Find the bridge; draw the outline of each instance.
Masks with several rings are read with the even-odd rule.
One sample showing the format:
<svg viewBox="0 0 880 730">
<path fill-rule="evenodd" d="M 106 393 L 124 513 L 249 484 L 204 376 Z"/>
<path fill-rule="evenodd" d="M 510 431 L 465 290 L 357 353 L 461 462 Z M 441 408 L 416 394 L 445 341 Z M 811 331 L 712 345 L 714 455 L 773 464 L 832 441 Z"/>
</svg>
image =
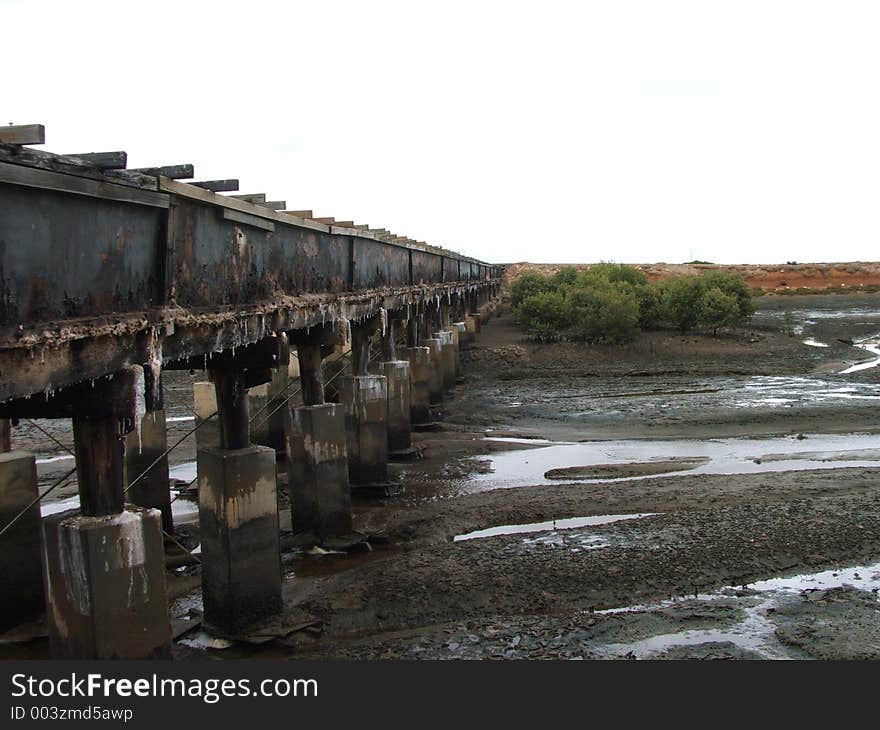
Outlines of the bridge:
<svg viewBox="0 0 880 730">
<path fill-rule="evenodd" d="M 237 179 L 196 181 L 190 164 L 128 170 L 125 152 L 57 155 L 28 146 L 44 143 L 44 129 L 34 126 L 0 128 L 0 420 L 0 555 L 1 629 L 46 612 L 52 656 L 79 658 L 170 656 L 171 637 L 164 574 L 163 534 L 172 532 L 162 374 L 170 369 L 205 370 L 206 380 L 195 387 L 202 584 L 205 623 L 232 636 L 282 611 L 276 458 L 287 468 L 293 530 L 323 539 L 352 533 L 350 489 L 386 484 L 388 456 L 408 452 L 411 430 L 430 424 L 432 409 L 457 382 L 459 342 L 475 335 L 499 292 L 501 268 L 454 252 L 350 221 L 321 218 L 258 194 L 239 195 Z M 55 417 L 72 420 L 80 509 L 41 518 L 34 456 L 11 448 L 9 420 Z M 350 350 L 350 361 L 328 403 L 327 364 Z"/>
</svg>

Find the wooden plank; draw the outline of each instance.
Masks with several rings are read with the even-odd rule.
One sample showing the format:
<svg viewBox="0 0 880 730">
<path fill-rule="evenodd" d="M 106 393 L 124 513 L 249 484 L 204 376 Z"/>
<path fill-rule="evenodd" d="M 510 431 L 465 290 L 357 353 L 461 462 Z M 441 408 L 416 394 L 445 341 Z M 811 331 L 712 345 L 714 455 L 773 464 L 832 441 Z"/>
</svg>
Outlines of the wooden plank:
<svg viewBox="0 0 880 730">
<path fill-rule="evenodd" d="M 268 208 L 274 210 L 282 210 L 286 208 L 286 201 L 267 201 L 263 203 L 259 203 L 257 204 Z"/>
<path fill-rule="evenodd" d="M 237 211 L 224 208 L 222 211 L 222 219 L 247 225 L 272 232 L 276 230 L 273 222 L 262 218 Z"/>
<path fill-rule="evenodd" d="M 45 143 L 45 125 L 37 124 L 30 125 L 9 125 L 4 127 L 0 127 L 0 142 L 8 144 L 24 145 Z"/>
<path fill-rule="evenodd" d="M 313 219 L 313 210 L 285 210 L 284 213 L 305 219 Z"/>
<path fill-rule="evenodd" d="M 155 191 L 160 189 L 156 178 L 125 170 L 101 170 L 84 164 L 81 160 L 21 146 L 0 144 L 0 162 L 3 162 L 67 174 L 100 181 L 107 181 L 136 188 Z"/>
<path fill-rule="evenodd" d="M 334 217 L 319 217 L 313 219 L 318 222 L 323 223 L 327 225 L 332 225 L 336 222 Z"/>
<path fill-rule="evenodd" d="M 156 178 L 159 182 L 159 189 L 182 197 L 212 205 L 239 211 L 251 215 L 291 225 L 295 225 L 329 234 L 329 227 L 312 221 L 301 219 L 295 219 L 289 215 L 237 199 L 232 196 L 222 195 L 185 183 L 172 180 L 168 178 Z"/>
<path fill-rule="evenodd" d="M 263 192 L 259 194 L 253 194 L 231 195 L 227 197 L 251 203 L 264 203 L 266 200 L 266 196 Z"/>
<path fill-rule="evenodd" d="M 82 161 L 84 165 L 104 170 L 124 170 L 127 165 L 127 153 L 124 151 L 113 151 L 109 152 L 96 152 L 86 153 L 66 154 L 64 156 Z"/>
<path fill-rule="evenodd" d="M 170 202 L 168 195 L 86 178 L 0 162 L 0 182 L 38 188 L 54 190 L 73 194 L 168 209 Z"/>
<path fill-rule="evenodd" d="M 214 192 L 230 192 L 239 190 L 239 179 L 226 179 L 224 180 L 217 180 L 190 182 L 189 184 Z"/>
<path fill-rule="evenodd" d="M 354 228 L 354 221 L 337 221 L 333 224 L 337 227 L 350 228 Z"/>
<path fill-rule="evenodd" d="M 138 168 L 133 168 L 132 171 L 151 176 L 164 176 L 173 179 L 188 179 L 194 177 L 194 166 L 191 164 L 178 164 L 178 165 Z"/>
</svg>

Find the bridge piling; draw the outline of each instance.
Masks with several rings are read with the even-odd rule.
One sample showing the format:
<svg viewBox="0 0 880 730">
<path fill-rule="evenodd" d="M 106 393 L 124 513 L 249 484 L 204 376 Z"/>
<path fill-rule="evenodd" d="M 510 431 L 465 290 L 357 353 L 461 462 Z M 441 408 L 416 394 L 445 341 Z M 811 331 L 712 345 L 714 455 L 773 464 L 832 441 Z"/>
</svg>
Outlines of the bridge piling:
<svg viewBox="0 0 880 730">
<path fill-rule="evenodd" d="M 398 359 L 396 345 L 398 325 L 402 312 L 391 311 L 387 316 L 387 324 L 381 338 L 383 362 L 380 363 L 380 374 L 387 378 L 388 417 L 387 422 L 389 454 L 395 454 L 399 457 L 407 453 L 411 448 L 411 429 L 410 412 L 411 390 L 410 363 L 404 359 Z"/>
<path fill-rule="evenodd" d="M 388 445 L 388 395 L 387 380 L 384 375 L 370 375 L 367 371 L 370 355 L 370 341 L 373 334 L 381 325 L 380 317 L 372 317 L 364 322 L 352 325 L 352 376 L 343 377 L 340 386 L 340 398 L 345 410 L 350 482 L 354 484 L 369 484 L 384 483 L 387 479 Z"/>
<path fill-rule="evenodd" d="M 410 420 L 411 428 L 428 427 L 432 421 L 430 406 L 431 352 L 429 347 L 423 346 L 407 347 L 406 355 L 410 365 L 411 388 L 410 393 Z"/>
<path fill-rule="evenodd" d="M 325 402 L 322 369 L 321 339 L 319 335 L 308 336 L 302 335 L 298 341 L 297 348 L 303 400 L 303 405 L 291 409 L 291 417 L 287 423 L 288 459 L 288 491 L 291 508 L 292 529 L 295 534 L 311 533 L 318 538 L 346 535 L 352 532 L 352 520 L 345 418 L 343 406 Z"/>
<path fill-rule="evenodd" d="M 225 369 L 209 369 L 209 375 L 216 388 L 220 438 L 220 446 L 200 448 L 197 453 L 202 574 L 202 590 L 205 622 L 221 632 L 234 635 L 279 612 L 282 608 L 280 550 L 274 449 L 250 443 L 248 387 L 270 377 L 268 370 L 245 371 L 234 366 Z"/>
<path fill-rule="evenodd" d="M 37 620 L 45 609 L 41 560 L 41 520 L 39 504 L 33 504 L 0 538 L 0 595 L 4 596 L 0 607 L 0 633 L 24 621 Z M 8 524 L 39 496 L 35 457 L 30 453 L 2 448 L 0 452 L 0 527 Z"/>
<path fill-rule="evenodd" d="M 452 328 L 455 347 L 455 369 L 456 381 L 462 378 L 461 358 L 460 353 L 462 343 L 466 337 L 467 329 L 465 322 L 460 321 L 453 323 Z"/>
<path fill-rule="evenodd" d="M 43 562 L 50 647 L 53 658 L 120 658 L 133 659 L 170 657 L 171 635 L 166 593 L 160 510 L 124 504 L 126 434 L 135 426 L 138 413 L 140 368 L 128 368 L 103 379 L 64 390 L 47 405 L 59 411 L 39 416 L 60 417 L 72 411 L 77 476 L 81 508 L 52 515 L 43 520 Z"/>
<path fill-rule="evenodd" d="M 429 348 L 430 357 L 429 378 L 429 386 L 430 402 L 432 405 L 442 403 L 444 399 L 443 363 L 442 358 L 442 344 L 440 340 L 434 337 L 422 341 L 423 345 Z"/>
</svg>

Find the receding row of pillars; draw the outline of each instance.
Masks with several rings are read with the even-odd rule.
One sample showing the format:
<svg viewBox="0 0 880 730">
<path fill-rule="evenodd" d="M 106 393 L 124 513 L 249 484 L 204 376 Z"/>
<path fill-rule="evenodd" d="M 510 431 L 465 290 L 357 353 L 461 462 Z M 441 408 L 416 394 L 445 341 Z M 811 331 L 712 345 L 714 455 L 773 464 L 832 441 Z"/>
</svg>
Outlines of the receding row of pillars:
<svg viewBox="0 0 880 730">
<path fill-rule="evenodd" d="M 297 355 L 268 368 L 265 362 L 229 355 L 208 361 L 208 383 L 195 383 L 197 459 L 204 623 L 231 637 L 282 611 L 279 521 L 277 503 L 276 458 L 280 452 L 286 462 L 293 531 L 320 540 L 352 533 L 351 489 L 387 483 L 389 459 L 411 450 L 411 431 L 432 423 L 432 406 L 444 401 L 461 375 L 459 345 L 475 336 L 496 307 L 495 290 L 486 289 L 455 308 L 440 301 L 411 316 L 393 311 L 351 324 L 351 370 L 331 390 L 323 375 L 340 361 L 341 347 L 329 327 L 293 331 L 281 344 Z M 148 384 L 147 413 L 132 408 L 143 372 L 133 367 L 90 385 L 76 386 L 29 417 L 72 417 L 81 509 L 41 518 L 39 504 L 33 504 L 0 539 L 1 630 L 46 611 L 52 656 L 74 658 L 141 658 L 170 656 L 171 633 L 165 584 L 163 534 L 174 530 L 169 492 L 165 415 L 160 383 Z M 37 497 L 36 464 L 32 454 L 11 450 L 8 421 L 0 420 L 0 526 L 7 524 Z M 291 379 L 298 378 L 300 392 L 291 398 Z M 372 346 L 379 344 L 375 366 Z M 406 347 L 397 347 L 405 332 Z"/>
</svg>

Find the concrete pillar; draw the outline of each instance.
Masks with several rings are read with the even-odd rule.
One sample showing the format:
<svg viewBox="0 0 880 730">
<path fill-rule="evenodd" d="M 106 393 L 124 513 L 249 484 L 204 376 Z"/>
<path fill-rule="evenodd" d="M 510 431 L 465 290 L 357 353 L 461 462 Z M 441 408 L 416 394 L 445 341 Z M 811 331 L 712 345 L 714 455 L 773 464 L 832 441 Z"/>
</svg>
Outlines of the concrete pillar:
<svg viewBox="0 0 880 730">
<path fill-rule="evenodd" d="M 11 423 L 9 419 L 0 419 L 0 453 L 7 452 L 12 450 L 11 437 Z"/>
<path fill-rule="evenodd" d="M 217 404 L 215 387 L 213 383 L 205 381 L 193 382 L 193 395 L 197 429 L 196 434 L 197 449 L 219 446 L 219 423 L 217 415 Z M 201 425 L 204 421 L 208 422 Z"/>
<path fill-rule="evenodd" d="M 412 427 L 423 426 L 431 423 L 432 419 L 430 409 L 430 374 L 431 370 L 430 351 L 429 347 L 409 347 L 406 352 L 410 365 L 410 378 L 411 382 L 410 401 L 410 421 Z"/>
<path fill-rule="evenodd" d="M 158 510 L 131 506 L 118 514 L 94 516 L 81 515 L 76 509 L 46 517 L 43 523 L 45 585 L 47 596 L 49 638 L 52 658 L 99 659 L 127 659 L 170 658 L 171 631 L 165 587 L 163 539 L 161 529 L 161 515 Z"/>
<path fill-rule="evenodd" d="M 388 444 L 389 451 L 404 451 L 411 448 L 411 423 L 410 419 L 411 393 L 410 362 L 403 360 L 395 360 L 381 363 L 381 374 L 387 378 L 387 399 L 388 414 L 387 418 Z"/>
<path fill-rule="evenodd" d="M 168 450 L 165 409 L 153 411 L 149 411 L 142 416 L 138 429 L 127 434 L 125 452 L 126 484 L 133 484 L 126 494 L 126 501 L 142 507 L 152 507 L 160 510 L 162 518 L 162 528 L 167 532 L 173 532 L 169 479 Z"/>
<path fill-rule="evenodd" d="M 454 390 L 455 380 L 455 350 L 452 331 L 444 330 L 435 333 L 434 336 L 440 343 L 440 359 L 442 386 L 445 393 L 449 393 Z"/>
<path fill-rule="evenodd" d="M 343 406 L 338 404 L 319 404 L 301 406 L 293 409 L 288 431 L 288 488 L 293 532 L 297 534 L 310 532 L 320 538 L 350 534 L 352 530 L 352 522 L 345 415 Z"/>
<path fill-rule="evenodd" d="M 23 622 L 37 619 L 43 612 L 45 608 L 41 562 L 41 520 L 39 503 L 34 503 L 0 538 L 0 628 L 0 632 Z M 13 521 L 20 512 L 38 497 L 38 486 L 35 459 L 33 455 L 22 451 L 0 452 L 0 530 Z"/>
<path fill-rule="evenodd" d="M 455 322 L 452 327 L 454 335 L 456 358 L 456 379 L 462 377 L 461 358 L 461 346 L 466 337 L 467 330 L 465 322 Z"/>
<path fill-rule="evenodd" d="M 275 450 L 267 447 L 253 445 L 235 449 L 207 448 L 198 450 L 199 515 L 201 540 L 202 586 L 205 622 L 225 633 L 235 634 L 281 611 L 281 568 L 275 470 Z"/>
<path fill-rule="evenodd" d="M 429 348 L 430 354 L 429 384 L 430 398 L 431 404 L 441 403 L 444 398 L 444 391 L 442 357 L 441 344 L 440 339 L 434 338 L 430 338 L 423 341 L 423 345 Z"/>
<path fill-rule="evenodd" d="M 387 481 L 388 442 L 387 423 L 387 381 L 384 376 L 372 375 L 358 375 L 341 378 L 340 393 L 345 412 L 350 482 L 359 484 L 380 483 Z"/>
</svg>

